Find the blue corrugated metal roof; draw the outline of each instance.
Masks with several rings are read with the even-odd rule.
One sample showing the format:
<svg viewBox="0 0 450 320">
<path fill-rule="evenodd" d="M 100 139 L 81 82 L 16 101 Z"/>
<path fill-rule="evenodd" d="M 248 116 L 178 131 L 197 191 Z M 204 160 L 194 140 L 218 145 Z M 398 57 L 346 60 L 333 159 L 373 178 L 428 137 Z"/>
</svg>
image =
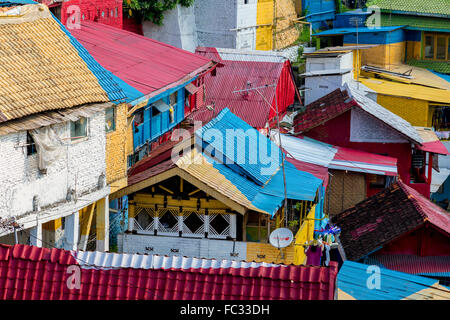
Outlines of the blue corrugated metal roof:
<svg viewBox="0 0 450 320">
<path fill-rule="evenodd" d="M 278 146 L 238 117 L 227 108 L 218 113 L 220 114 L 196 132 L 196 143 L 201 145 L 205 149 L 204 156 L 213 163 L 214 167 L 240 190 L 252 203 L 256 207 L 273 215 L 282 205 L 284 198 L 283 174 L 281 158 L 281 151 Z M 322 185 L 322 180 L 309 173 L 297 170 L 294 165 L 286 161 L 285 168 L 287 199 L 314 201 L 318 188 Z M 236 136 L 230 134 L 239 129 L 241 134 L 236 137 L 238 143 L 234 145 L 234 149 L 230 148 L 226 149 L 228 138 Z M 260 158 L 260 146 L 274 151 L 274 159 Z M 272 160 L 276 163 L 272 166 L 263 160 Z M 238 147 L 242 157 L 239 158 Z M 214 160 L 207 155 L 214 156 Z"/>
<path fill-rule="evenodd" d="M 61 28 L 68 37 L 71 43 L 78 52 L 79 56 L 84 60 L 88 67 L 91 71 L 97 78 L 100 85 L 106 93 L 111 102 L 116 103 L 120 103 L 125 102 L 126 98 L 125 94 L 121 87 L 112 77 L 112 73 L 107 70 L 98 63 L 89 53 L 71 34 L 61 22 L 52 14 L 53 18 L 58 22 Z"/>
<path fill-rule="evenodd" d="M 337 35 L 356 33 L 358 30 L 358 33 L 363 33 L 388 32 L 403 28 L 405 26 L 385 26 L 383 27 L 371 28 L 367 27 L 355 28 L 336 28 L 328 30 L 313 34 L 312 36 Z"/>
<path fill-rule="evenodd" d="M 450 291 L 443 286 L 439 286 L 439 281 L 437 280 L 418 276 L 382 268 L 378 268 L 380 274 L 376 274 L 374 270 L 369 269 L 371 266 L 350 261 L 345 261 L 340 270 L 337 277 L 338 298 L 341 299 L 345 298 L 349 299 L 353 298 L 359 300 L 391 300 L 414 299 L 441 299 L 450 298 Z M 378 275 L 380 280 L 377 282 Z"/>
</svg>

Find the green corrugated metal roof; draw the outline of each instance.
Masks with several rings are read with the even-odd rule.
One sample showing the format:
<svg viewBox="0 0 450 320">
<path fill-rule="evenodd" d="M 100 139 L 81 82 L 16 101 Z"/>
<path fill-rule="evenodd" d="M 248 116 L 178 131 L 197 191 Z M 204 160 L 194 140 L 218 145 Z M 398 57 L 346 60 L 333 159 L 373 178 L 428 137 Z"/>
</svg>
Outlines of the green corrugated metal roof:
<svg viewBox="0 0 450 320">
<path fill-rule="evenodd" d="M 367 7 L 374 5 L 379 7 L 383 11 L 394 11 L 415 12 L 425 14 L 450 15 L 450 0 L 410 0 L 369 0 L 366 4 Z"/>
<path fill-rule="evenodd" d="M 406 29 L 410 29 L 434 31 L 442 30 L 443 31 L 450 31 L 450 23 L 447 19 L 443 18 L 429 17 L 422 16 L 404 15 L 398 15 L 381 15 L 381 26 L 407 26 Z"/>
<path fill-rule="evenodd" d="M 446 74 L 450 74 L 450 62 L 440 61 L 417 60 L 416 60 L 409 60 L 407 63 L 410 65 L 418 67 L 432 70 L 437 72 Z"/>
</svg>

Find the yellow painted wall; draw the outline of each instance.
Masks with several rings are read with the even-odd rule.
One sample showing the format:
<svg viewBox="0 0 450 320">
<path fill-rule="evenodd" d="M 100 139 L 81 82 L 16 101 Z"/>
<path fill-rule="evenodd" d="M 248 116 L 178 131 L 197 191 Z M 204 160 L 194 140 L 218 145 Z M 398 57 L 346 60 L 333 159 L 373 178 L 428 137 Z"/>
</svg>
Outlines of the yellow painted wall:
<svg viewBox="0 0 450 320">
<path fill-rule="evenodd" d="M 406 59 L 408 60 L 413 59 L 420 59 L 421 57 L 421 42 L 413 41 L 407 41 L 406 43 L 407 49 L 406 51 L 407 55 Z"/>
<path fill-rule="evenodd" d="M 294 264 L 297 265 L 306 264 L 306 256 L 303 244 L 313 240 L 314 229 L 314 225 L 315 211 L 316 206 L 313 206 L 307 216 L 307 220 L 303 222 L 299 230 L 295 236 L 294 247 L 295 248 L 294 253 Z"/>
<path fill-rule="evenodd" d="M 127 114 L 128 104 L 119 104 L 116 108 L 116 128 L 114 131 L 107 133 L 106 144 L 106 183 L 111 185 L 111 192 L 114 192 L 126 186 L 127 170 Z"/>
<path fill-rule="evenodd" d="M 389 65 L 391 65 L 403 63 L 405 55 L 405 42 L 400 42 L 387 45 L 379 45 L 373 48 L 365 49 L 360 50 L 361 56 L 361 61 L 362 65 L 371 65 L 378 66 L 384 68 L 389 68 Z M 356 46 L 356 44 L 345 44 L 345 46 Z M 359 45 L 364 45 L 363 43 Z"/>
<path fill-rule="evenodd" d="M 256 50 L 274 50 L 286 48 L 294 43 L 299 37 L 300 33 L 293 21 L 293 20 L 297 18 L 296 5 L 296 0 L 258 0 L 257 5 L 257 25 L 259 26 L 256 31 Z M 275 21 L 273 20 L 276 15 Z"/>
<path fill-rule="evenodd" d="M 377 102 L 382 106 L 403 118 L 414 126 L 422 126 L 427 127 L 431 125 L 431 121 L 430 112 L 427 101 L 422 100 L 405 98 L 379 94 L 377 96 Z"/>
<path fill-rule="evenodd" d="M 280 249 L 283 250 L 284 259 L 281 258 L 281 251 L 270 244 L 266 243 L 251 242 L 247 242 L 247 254 L 246 261 L 251 261 L 271 263 L 277 263 L 290 264 L 294 263 L 294 245 L 292 244 L 286 248 Z"/>
<path fill-rule="evenodd" d="M 272 28 L 274 13 L 274 0 L 258 0 L 257 5 L 257 25 L 259 26 L 256 31 L 256 50 L 272 50 L 273 31 Z M 262 25 L 266 25 L 271 24 L 268 26 L 260 26 Z"/>
</svg>

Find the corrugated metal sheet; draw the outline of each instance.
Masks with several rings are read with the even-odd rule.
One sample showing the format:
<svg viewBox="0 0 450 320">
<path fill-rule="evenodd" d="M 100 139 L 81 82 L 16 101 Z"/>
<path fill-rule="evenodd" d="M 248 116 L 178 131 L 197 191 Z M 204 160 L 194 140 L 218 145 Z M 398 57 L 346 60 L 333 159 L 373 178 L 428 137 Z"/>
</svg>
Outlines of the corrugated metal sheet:
<svg viewBox="0 0 450 320">
<path fill-rule="evenodd" d="M 432 172 L 432 180 L 430 186 L 430 193 L 434 193 L 437 192 L 440 187 L 446 180 L 450 174 L 450 169 L 444 168 L 439 168 L 439 172 L 433 169 Z"/>
<path fill-rule="evenodd" d="M 0 122 L 23 117 L 32 114 L 50 110 L 57 110 L 91 103 L 106 102 L 110 100 L 107 93 L 109 91 L 113 92 L 116 88 L 102 89 L 101 79 L 104 71 L 98 64 L 87 63 L 84 57 L 73 44 L 65 29 L 51 16 L 47 7 L 40 5 L 26 5 L 21 7 L 23 18 L 9 18 L 0 24 L 0 41 L 3 45 L 0 56 L 0 63 L 3 67 L 0 71 Z M 27 22 L 21 22 L 15 23 L 15 19 L 27 19 Z M 117 95 L 122 97 L 120 88 Z M 113 81 L 108 84 L 112 86 Z"/>
<path fill-rule="evenodd" d="M 172 86 L 187 81 L 186 77 L 191 78 L 213 66 L 210 60 L 180 49 L 137 34 L 99 23 L 88 21 L 82 21 L 80 29 L 70 31 L 100 64 L 131 86 L 146 95 L 162 88 L 168 89 Z"/>
<path fill-rule="evenodd" d="M 276 87 L 279 114 L 284 114 L 288 106 L 294 103 L 295 91 L 295 84 L 292 77 L 289 60 L 282 62 L 240 61 L 222 60 L 219 54 L 215 48 L 198 48 L 196 52 L 211 59 L 220 60 L 221 66 L 216 71 L 216 76 L 205 77 L 206 97 L 206 105 L 214 105 L 214 111 L 211 111 L 206 108 L 201 108 L 189 117 L 194 121 L 201 121 L 205 123 L 209 121 L 223 109 L 228 108 L 235 114 L 253 127 L 258 128 L 264 128 L 276 113 L 275 98 L 275 89 Z M 234 93 L 234 91 L 242 90 L 251 87 L 261 87 L 266 85 L 272 86 L 259 89 L 260 94 L 255 91 Z"/>
<path fill-rule="evenodd" d="M 379 79 L 368 78 L 368 79 L 361 78 L 360 81 L 366 86 L 380 94 L 402 97 L 423 100 L 432 102 L 447 103 L 450 101 L 450 91 L 441 89 L 432 88 L 420 85 L 408 84 L 404 84 L 392 81 L 387 81 Z"/>
<path fill-rule="evenodd" d="M 337 278 L 338 300 L 434 300 L 450 300 L 450 290 L 442 285 L 439 285 L 439 281 L 381 268 L 379 270 L 379 288 L 377 284 L 371 277 L 375 278 L 374 271 L 367 269 L 370 266 L 350 261 L 345 261 L 338 274 Z"/>
<path fill-rule="evenodd" d="M 240 190 L 245 185 L 233 183 L 232 176 L 239 175 L 230 170 L 226 172 L 217 170 L 212 164 L 213 160 L 205 155 L 198 153 L 195 147 L 193 150 L 179 159 L 176 163 L 177 166 L 186 172 L 232 200 L 251 210 L 267 213 L 271 213 L 271 211 L 263 211 L 252 205 L 250 194 L 252 193 L 256 194 L 259 190 L 259 186 L 249 181 L 246 185 L 246 191 L 244 195 Z M 247 192 L 249 188 L 252 192 Z M 273 207 L 277 207 L 276 203 Z M 218 165 L 223 167 L 225 165 Z"/>
<path fill-rule="evenodd" d="M 288 155 L 299 161 L 318 165 L 333 169 L 344 170 L 367 173 L 395 176 L 397 173 L 397 160 L 394 158 L 356 150 L 352 149 L 333 146 L 304 136 L 290 136 L 283 134 L 281 136 L 282 146 Z M 278 143 L 278 134 L 272 132 L 272 139 Z"/>
<path fill-rule="evenodd" d="M 358 32 L 359 33 L 365 33 L 386 32 L 390 32 L 399 29 L 404 28 L 401 26 L 389 26 L 385 27 L 380 27 L 372 28 L 364 27 L 358 28 L 358 30 L 356 28 L 335 28 L 316 33 L 311 36 L 320 36 L 339 35 L 350 34 Z"/>
<path fill-rule="evenodd" d="M 422 256 L 402 254 L 375 254 L 366 260 L 364 264 L 370 264 L 377 265 L 384 268 L 411 274 L 432 276 L 433 275 L 437 276 L 450 277 L 450 256 Z"/>
<path fill-rule="evenodd" d="M 128 255 L 94 252 L 95 253 L 67 251 L 60 249 L 49 249 L 23 245 L 8 246 L 0 244 L 0 299 L 31 300 L 232 300 L 236 299 L 253 300 L 263 299 L 298 300 L 333 300 L 334 296 L 337 271 L 337 263 L 331 262 L 329 267 L 313 267 L 259 263 L 174 257 Z M 69 289 L 67 283 L 72 283 L 74 272 L 69 270 L 69 266 L 80 266 L 80 288 Z"/>
<path fill-rule="evenodd" d="M 262 62 L 282 63 L 288 60 L 282 53 L 273 51 L 253 50 L 245 50 L 222 48 L 215 48 L 221 60 L 237 61 Z M 201 52 L 202 48 L 197 48 L 197 51 Z M 208 50 L 208 48 L 204 48 L 202 50 Z"/>
</svg>

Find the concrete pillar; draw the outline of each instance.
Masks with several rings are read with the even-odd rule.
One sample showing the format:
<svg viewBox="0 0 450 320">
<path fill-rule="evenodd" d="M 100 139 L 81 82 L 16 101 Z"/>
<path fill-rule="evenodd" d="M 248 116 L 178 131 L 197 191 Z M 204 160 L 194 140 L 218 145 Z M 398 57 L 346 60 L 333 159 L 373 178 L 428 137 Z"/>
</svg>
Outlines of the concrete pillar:
<svg viewBox="0 0 450 320">
<path fill-rule="evenodd" d="M 67 250 L 77 250 L 77 248 L 79 237 L 79 213 L 78 211 L 66 217 L 65 218 L 65 227 L 64 231 L 65 235 L 64 244 L 64 249 Z"/>
<path fill-rule="evenodd" d="M 109 251 L 109 196 L 108 196 L 98 201 L 96 205 L 96 232 L 97 236 L 96 247 L 96 251 L 100 251 L 104 252 Z"/>
<path fill-rule="evenodd" d="M 42 247 L 42 241 L 43 237 L 42 228 L 42 224 L 38 222 L 36 227 L 31 228 L 30 233 L 30 245 L 40 247 Z"/>
<path fill-rule="evenodd" d="M 132 232 L 134 228 L 135 210 L 135 204 L 133 200 L 129 200 L 128 203 L 128 231 Z"/>
</svg>

